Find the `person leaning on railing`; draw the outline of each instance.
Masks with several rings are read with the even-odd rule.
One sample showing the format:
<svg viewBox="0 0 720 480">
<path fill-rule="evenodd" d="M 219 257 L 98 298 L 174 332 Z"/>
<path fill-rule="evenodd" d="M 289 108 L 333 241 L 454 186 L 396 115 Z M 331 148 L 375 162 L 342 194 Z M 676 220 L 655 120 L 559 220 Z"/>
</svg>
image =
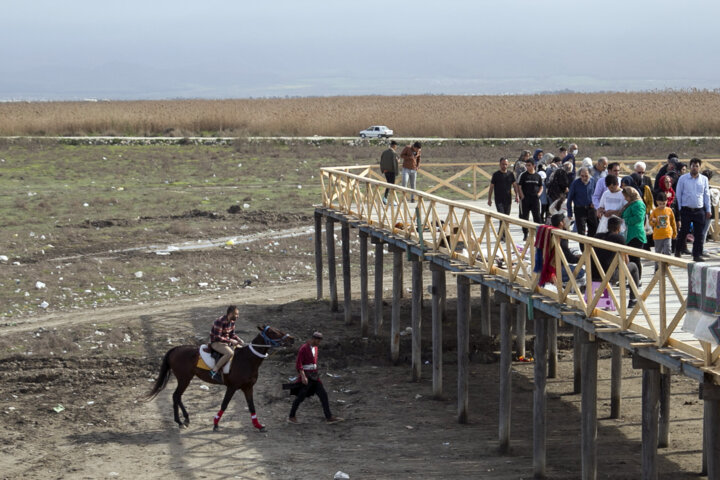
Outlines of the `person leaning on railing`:
<svg viewBox="0 0 720 480">
<path fill-rule="evenodd" d="M 608 218 L 607 232 L 598 234 L 596 238 L 607 242 L 625 245 L 625 237 L 620 232 L 623 220 L 614 215 Z M 599 247 L 595 247 L 595 252 L 599 262 L 606 275 L 616 254 L 616 251 Z M 622 253 L 618 253 L 621 257 L 620 261 L 625 262 L 631 277 L 637 286 L 639 283 L 639 273 L 635 263 L 629 262 L 627 254 Z M 603 279 L 594 262 L 591 263 L 592 270 L 591 277 L 594 282 L 601 282 Z M 634 307 L 637 302 L 633 289 L 630 288 L 628 308 Z M 619 271 L 620 267 L 618 266 L 613 273 L 608 284 L 615 284 L 619 279 Z M 621 285 L 620 288 L 625 288 L 625 285 Z"/>
</svg>

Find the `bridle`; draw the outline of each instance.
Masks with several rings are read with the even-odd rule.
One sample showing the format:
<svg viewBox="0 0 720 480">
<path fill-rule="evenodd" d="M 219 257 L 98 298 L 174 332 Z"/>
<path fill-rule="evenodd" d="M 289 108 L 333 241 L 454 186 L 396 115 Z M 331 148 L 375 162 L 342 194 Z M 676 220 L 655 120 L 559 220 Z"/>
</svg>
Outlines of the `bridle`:
<svg viewBox="0 0 720 480">
<path fill-rule="evenodd" d="M 267 353 L 261 353 L 257 351 L 254 347 L 261 347 L 268 348 L 272 349 L 281 347 L 284 339 L 290 336 L 289 334 L 285 333 L 281 338 L 277 339 L 270 338 L 267 333 L 271 326 L 266 326 L 260 334 L 262 338 L 265 342 L 265 344 L 247 344 L 248 347 L 253 354 L 263 359 L 268 357 L 270 355 Z"/>
</svg>

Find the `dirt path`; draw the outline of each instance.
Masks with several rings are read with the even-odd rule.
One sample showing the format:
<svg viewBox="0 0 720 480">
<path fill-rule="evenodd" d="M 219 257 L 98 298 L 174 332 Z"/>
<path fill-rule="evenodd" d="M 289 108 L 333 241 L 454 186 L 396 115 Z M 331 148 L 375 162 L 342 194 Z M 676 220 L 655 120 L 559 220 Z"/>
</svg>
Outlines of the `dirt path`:
<svg viewBox="0 0 720 480">
<path fill-rule="evenodd" d="M 512 453 L 506 457 L 497 455 L 497 366 L 493 352 L 497 346 L 481 338 L 472 323 L 470 424 L 456 423 L 456 361 L 453 293 L 449 292 L 450 319 L 444 326 L 444 399 L 431 399 L 430 308 L 424 308 L 423 381 L 410 382 L 410 336 L 401 337 L 401 363 L 394 366 L 387 361 L 387 325 L 381 338 L 360 339 L 357 315 L 350 326 L 344 325 L 343 313 L 330 313 L 326 302 L 314 302 L 314 281 L 242 289 L 235 292 L 28 319 L 0 329 L 0 403 L 0 478 L 158 478 L 331 479 L 337 470 L 348 473 L 352 479 L 423 479 L 530 478 L 532 474 L 532 364 L 515 363 L 513 381 Z M 296 348 L 280 351 L 264 362 L 254 396 L 260 420 L 268 426 L 267 433 L 257 433 L 252 427 L 242 394 L 235 397 L 222 420 L 220 433 L 212 433 L 212 417 L 219 407 L 224 389 L 195 380 L 183 397 L 193 422 L 188 430 L 179 431 L 172 420 L 171 401 L 174 379 L 153 403 L 136 402 L 155 377 L 161 356 L 172 346 L 205 339 L 211 322 L 230 302 L 240 304 L 239 335 L 251 339 L 257 324 L 269 323 L 296 335 L 301 343 L 313 329 L 322 329 L 326 338 L 320 350 L 320 363 L 334 412 L 347 420 L 341 424 L 325 425 L 317 399 L 309 399 L 299 410 L 300 426 L 285 423 L 291 400 L 279 387 L 292 374 Z M 609 350 L 601 350 L 599 402 L 599 478 L 639 478 L 640 466 L 640 377 L 625 360 L 622 418 L 609 421 Z M 551 478 L 579 478 L 580 397 L 572 394 L 572 352 L 561 349 L 558 379 L 548 381 L 548 473 Z M 670 448 L 661 450 L 661 479 L 698 478 L 702 406 L 697 397 L 697 384 L 674 377 Z M 403 300 L 402 328 L 409 323 L 409 305 Z"/>
</svg>

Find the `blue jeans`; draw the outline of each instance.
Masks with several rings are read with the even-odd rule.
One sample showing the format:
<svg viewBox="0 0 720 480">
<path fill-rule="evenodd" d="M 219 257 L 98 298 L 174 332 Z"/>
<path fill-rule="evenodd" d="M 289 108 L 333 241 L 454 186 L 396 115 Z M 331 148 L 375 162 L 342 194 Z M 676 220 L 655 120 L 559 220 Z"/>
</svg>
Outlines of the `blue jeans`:
<svg viewBox="0 0 720 480">
<path fill-rule="evenodd" d="M 416 182 L 417 170 L 404 168 L 402 170 L 402 186 L 407 187 L 412 189 L 416 189 Z M 411 201 L 415 200 L 414 199 L 414 195 L 411 195 Z"/>
</svg>

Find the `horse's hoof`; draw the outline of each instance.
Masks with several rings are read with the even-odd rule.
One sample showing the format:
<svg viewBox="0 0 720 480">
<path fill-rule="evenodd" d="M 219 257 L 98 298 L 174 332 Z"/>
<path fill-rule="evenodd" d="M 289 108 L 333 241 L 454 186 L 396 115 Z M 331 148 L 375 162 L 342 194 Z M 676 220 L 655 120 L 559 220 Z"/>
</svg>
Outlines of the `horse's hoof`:
<svg viewBox="0 0 720 480">
<path fill-rule="evenodd" d="M 179 428 L 180 430 L 187 429 L 187 424 L 179 424 Z"/>
<path fill-rule="evenodd" d="M 260 427 L 262 428 L 257 429 L 258 432 L 266 432 L 267 430 L 268 429 L 264 426 Z"/>
<path fill-rule="evenodd" d="M 219 426 L 218 425 L 214 425 L 213 430 L 213 432 L 217 432 L 219 430 Z"/>
<path fill-rule="evenodd" d="M 183 423 L 185 427 L 188 427 L 190 423 L 189 418 L 186 418 Z"/>
</svg>

